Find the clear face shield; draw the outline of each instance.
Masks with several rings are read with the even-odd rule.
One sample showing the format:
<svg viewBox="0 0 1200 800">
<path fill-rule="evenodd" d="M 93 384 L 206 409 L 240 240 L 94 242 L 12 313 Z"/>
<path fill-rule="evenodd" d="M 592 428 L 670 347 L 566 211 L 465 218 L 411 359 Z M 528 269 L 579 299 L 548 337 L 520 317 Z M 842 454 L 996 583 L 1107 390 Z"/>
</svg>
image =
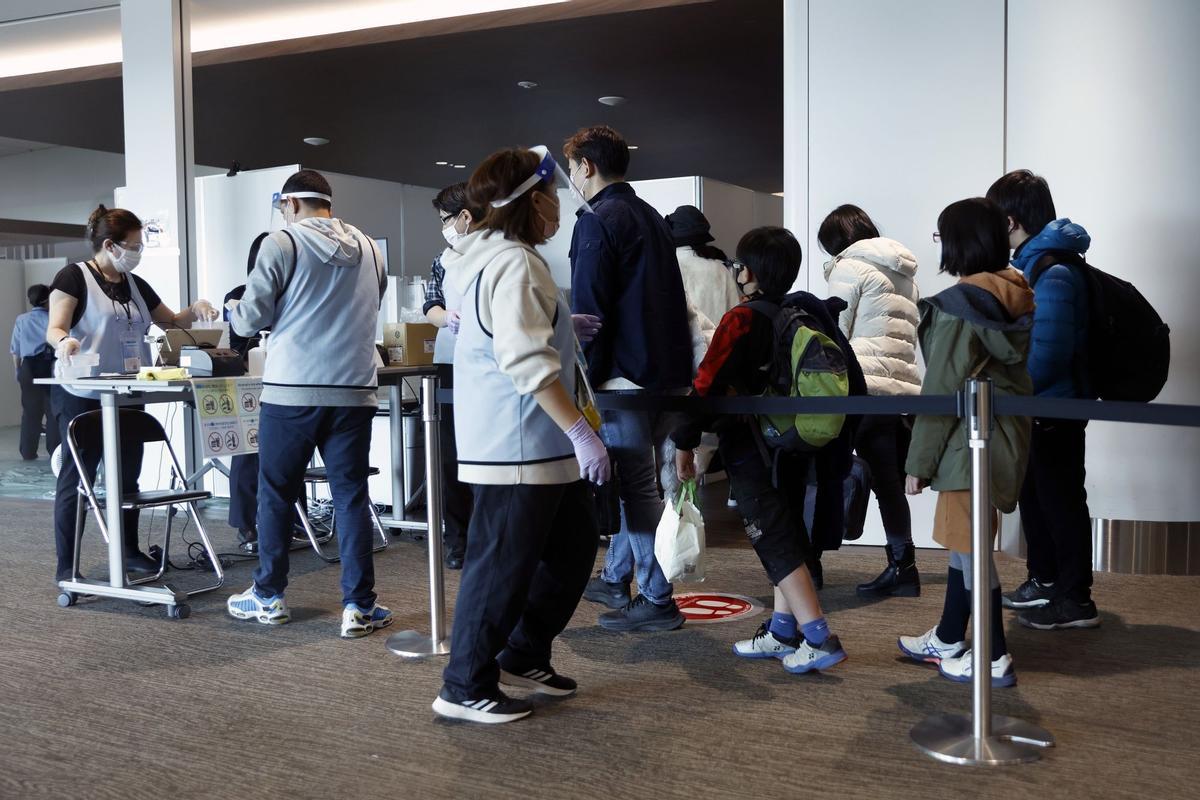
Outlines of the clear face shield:
<svg viewBox="0 0 1200 800">
<path fill-rule="evenodd" d="M 332 198 L 328 195 L 316 192 L 303 191 L 286 193 L 278 192 L 273 193 L 271 201 L 271 209 L 268 224 L 265 230 L 272 232 L 281 230 L 294 222 L 291 210 L 292 204 L 287 202 L 290 199 L 320 199 L 332 204 Z"/>
<path fill-rule="evenodd" d="M 516 200 L 543 183 L 552 188 L 558 201 L 559 227 L 581 210 L 590 212 L 591 208 L 570 179 L 568 175 L 556 161 L 547 147 L 540 145 L 529 149 L 542 159 L 534 173 L 516 187 L 511 194 L 504 198 L 491 202 L 492 207 L 502 207 Z M 543 218 L 550 216 L 548 203 L 535 197 L 534 201 L 536 209 Z"/>
</svg>

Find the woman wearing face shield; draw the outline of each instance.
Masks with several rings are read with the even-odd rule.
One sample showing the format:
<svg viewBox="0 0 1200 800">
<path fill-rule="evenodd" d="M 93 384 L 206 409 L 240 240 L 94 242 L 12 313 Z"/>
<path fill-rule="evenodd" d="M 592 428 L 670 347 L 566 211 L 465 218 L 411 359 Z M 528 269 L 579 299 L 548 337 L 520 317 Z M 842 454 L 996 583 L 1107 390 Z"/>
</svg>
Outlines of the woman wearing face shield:
<svg viewBox="0 0 1200 800">
<path fill-rule="evenodd" d="M 151 323 L 169 327 L 186 327 L 196 320 L 215 320 L 218 312 L 204 299 L 177 313 L 168 308 L 145 280 L 130 273 L 139 265 L 143 249 L 142 222 L 130 211 L 100 206 L 90 215 L 86 230 L 94 255 L 89 261 L 67 265 L 56 274 L 51 287 L 47 341 L 54 348 L 60 365 L 76 354 L 98 355 L 100 373 L 129 373 L 151 364 L 149 348 L 143 339 Z M 70 580 L 74 553 L 74 533 L 79 475 L 74 460 L 65 456 L 57 481 L 55 503 L 55 533 L 57 552 L 56 580 Z M 100 408 L 97 393 L 72 387 L 53 386 L 50 399 L 59 419 L 62 439 L 65 443 L 69 424 L 79 414 Z M 159 566 L 139 549 L 137 511 L 126 511 L 124 520 L 126 570 L 138 573 L 156 572 Z M 135 492 L 143 458 L 141 444 L 122 442 L 123 488 Z M 99 448 L 83 447 L 80 456 L 92 479 L 103 454 Z"/>
<path fill-rule="evenodd" d="M 454 425 L 453 405 L 443 405 L 441 409 L 440 425 L 442 446 L 445 566 L 453 570 L 461 569 L 465 556 L 467 532 L 473 504 L 470 486 L 459 481 Z M 423 311 L 430 323 L 439 328 L 434 353 L 434 363 L 439 365 L 439 380 L 442 388 L 453 388 L 453 361 L 455 341 L 460 326 L 462 299 L 446 283 L 442 252 L 433 260 Z M 443 236 L 450 251 L 466 236 L 477 219 L 483 218 L 482 211 L 468 207 L 466 182 L 443 188 L 432 203 L 439 216 Z"/>
<path fill-rule="evenodd" d="M 556 673 L 551 663 L 551 644 L 572 617 L 594 564 L 598 535 L 588 480 L 601 484 L 610 478 L 609 455 L 575 403 L 575 344 L 572 318 L 543 258 L 533 249 L 558 231 L 559 205 L 553 181 L 559 170 L 546 150 L 503 149 L 486 159 L 472 175 L 468 188 L 469 200 L 487 212 L 472 230 L 442 255 L 450 289 L 464 299 L 454 357 L 455 413 L 460 479 L 474 486 L 475 498 L 454 621 L 450 660 L 444 672 L 444 685 L 432 708 L 443 717 L 486 723 L 511 722 L 532 712 L 529 701 L 506 697 L 500 686 L 519 688 L 557 697 L 574 694 L 576 682 Z"/>
</svg>

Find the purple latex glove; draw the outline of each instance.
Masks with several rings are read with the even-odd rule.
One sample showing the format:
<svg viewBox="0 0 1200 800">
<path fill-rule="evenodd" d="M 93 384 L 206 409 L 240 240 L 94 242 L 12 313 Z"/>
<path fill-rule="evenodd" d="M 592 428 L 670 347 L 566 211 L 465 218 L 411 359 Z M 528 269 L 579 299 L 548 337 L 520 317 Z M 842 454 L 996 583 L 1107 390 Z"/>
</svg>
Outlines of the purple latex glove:
<svg viewBox="0 0 1200 800">
<path fill-rule="evenodd" d="M 579 462 L 581 478 L 588 480 L 599 485 L 606 483 L 611 478 L 611 465 L 608 453 L 599 437 L 592 429 L 585 418 L 581 417 L 579 421 L 566 433 L 573 444 L 576 457 Z"/>
<path fill-rule="evenodd" d="M 588 314 L 574 314 L 572 317 L 573 326 L 577 337 L 581 343 L 587 343 L 592 341 L 599 332 L 602 326 L 600 318 L 596 316 Z"/>
<path fill-rule="evenodd" d="M 446 318 L 447 327 L 452 334 L 458 335 L 461 325 L 461 314 L 458 310 L 447 312 Z"/>
</svg>

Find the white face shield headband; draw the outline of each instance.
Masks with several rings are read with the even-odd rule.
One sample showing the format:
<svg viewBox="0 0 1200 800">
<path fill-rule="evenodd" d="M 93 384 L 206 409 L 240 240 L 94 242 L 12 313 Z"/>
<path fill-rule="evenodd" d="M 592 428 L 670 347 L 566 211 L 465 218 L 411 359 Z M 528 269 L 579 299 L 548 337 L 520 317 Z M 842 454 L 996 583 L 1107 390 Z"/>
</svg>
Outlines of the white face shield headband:
<svg viewBox="0 0 1200 800">
<path fill-rule="evenodd" d="M 283 213 L 284 201 L 290 199 L 320 199 L 332 204 L 331 196 L 323 193 L 307 191 L 301 192 L 290 192 L 286 193 L 278 192 L 273 193 L 271 201 L 271 215 L 267 230 L 279 230 L 290 224 Z"/>
<path fill-rule="evenodd" d="M 529 149 L 542 159 L 534 173 L 515 187 L 507 197 L 492 201 L 490 206 L 498 208 L 508 205 L 541 183 L 549 183 L 553 188 L 560 199 L 566 199 L 574 211 L 583 210 L 591 212 L 591 208 L 567 175 L 554 159 L 547 147 L 540 145 Z"/>
</svg>

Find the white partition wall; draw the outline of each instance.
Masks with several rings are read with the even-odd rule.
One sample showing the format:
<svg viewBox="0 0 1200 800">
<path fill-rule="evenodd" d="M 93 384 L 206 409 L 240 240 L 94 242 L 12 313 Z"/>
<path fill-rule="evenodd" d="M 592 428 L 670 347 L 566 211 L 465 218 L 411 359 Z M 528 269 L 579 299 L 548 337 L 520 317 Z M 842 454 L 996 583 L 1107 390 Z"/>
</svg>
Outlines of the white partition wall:
<svg viewBox="0 0 1200 800">
<path fill-rule="evenodd" d="M 815 235 L 825 214 L 844 202 L 859 205 L 871 215 L 884 235 L 905 243 L 919 259 L 918 284 L 923 295 L 932 295 L 952 282 L 937 272 L 939 250 L 931 238 L 939 211 L 954 200 L 982 194 L 1003 169 L 1004 101 L 1004 3 L 1000 0 L 926 0 L 898 3 L 887 0 L 810 0 L 808 22 L 808 240 L 804 247 L 809 290 L 826 295 L 823 264 L 829 256 L 820 251 Z M 912 501 L 914 538 L 920 546 L 930 546 L 934 497 L 930 492 Z M 885 536 L 874 503 L 862 543 L 882 544 Z"/>
<path fill-rule="evenodd" d="M 1087 259 L 1109 272 L 1136 283 L 1172 328 L 1172 372 L 1160 402 L 1200 403 L 1200 266 L 1194 234 L 1200 221 L 1200 162 L 1195 134 L 1200 128 L 1200 52 L 1195 39 L 1200 29 L 1200 3 L 1191 0 L 1009 0 L 1008 168 L 1028 168 L 1048 178 L 1059 214 L 1086 226 L 1094 240 Z M 1105 519 L 1161 521 L 1200 521 L 1200 430 L 1092 422 L 1088 430 L 1088 493 L 1092 516 Z"/>
</svg>

